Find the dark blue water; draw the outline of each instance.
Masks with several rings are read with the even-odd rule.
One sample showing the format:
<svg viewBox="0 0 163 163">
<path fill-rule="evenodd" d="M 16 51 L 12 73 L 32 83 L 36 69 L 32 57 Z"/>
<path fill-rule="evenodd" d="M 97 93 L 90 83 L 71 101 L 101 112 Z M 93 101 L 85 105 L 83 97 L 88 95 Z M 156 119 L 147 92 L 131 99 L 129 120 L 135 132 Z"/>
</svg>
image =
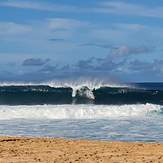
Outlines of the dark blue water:
<svg viewBox="0 0 163 163">
<path fill-rule="evenodd" d="M 87 103 L 100 104 L 106 104 L 110 105 L 112 104 L 117 105 L 122 104 L 120 105 L 127 104 L 143 104 L 150 103 L 163 105 L 163 83 L 131 83 L 126 86 L 113 87 L 102 85 L 97 88 L 90 88 L 85 85 L 84 90 L 82 86 L 75 90 L 73 87 L 53 87 L 46 85 L 23 85 L 25 86 L 20 85 L 14 86 L 15 85 L 5 86 L 0 86 L 0 105 L 32 105 L 55 104 L 71 104 L 78 103 L 83 104 Z M 90 94 L 92 94 L 93 98 L 90 98 Z M 75 96 L 73 96 L 74 90 L 75 92 Z"/>
</svg>

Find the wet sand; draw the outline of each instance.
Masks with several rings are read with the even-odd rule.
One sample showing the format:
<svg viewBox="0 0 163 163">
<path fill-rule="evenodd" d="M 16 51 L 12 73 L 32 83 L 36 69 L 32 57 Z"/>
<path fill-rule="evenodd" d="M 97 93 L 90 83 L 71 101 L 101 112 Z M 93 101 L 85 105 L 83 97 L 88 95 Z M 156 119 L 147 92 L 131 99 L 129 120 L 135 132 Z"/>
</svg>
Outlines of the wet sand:
<svg viewBox="0 0 163 163">
<path fill-rule="evenodd" d="M 154 143 L 150 144 L 142 143 L 136 143 L 116 142 L 98 141 L 76 140 L 51 139 L 47 138 L 30 138 L 8 137 L 0 137 L 0 163 L 40 163 L 38 162 L 47 163 L 65 163 L 63 162 L 70 163 L 123 163 L 127 162 L 132 163 L 137 163 L 141 162 L 150 163 L 163 163 L 163 144 Z"/>
</svg>

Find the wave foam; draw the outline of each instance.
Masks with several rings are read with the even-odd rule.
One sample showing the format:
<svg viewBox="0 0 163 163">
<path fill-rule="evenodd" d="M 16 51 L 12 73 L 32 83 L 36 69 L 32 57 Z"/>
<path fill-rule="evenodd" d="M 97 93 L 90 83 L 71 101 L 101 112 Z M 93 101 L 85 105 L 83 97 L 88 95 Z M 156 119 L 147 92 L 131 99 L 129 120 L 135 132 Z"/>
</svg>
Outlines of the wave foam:
<svg viewBox="0 0 163 163">
<path fill-rule="evenodd" d="M 140 117 L 148 115 L 148 113 L 161 111 L 161 106 L 159 105 L 147 104 L 139 104 L 135 105 L 120 105 L 122 106 L 114 105 L 46 105 L 26 106 L 0 106 L 0 120 L 21 119 L 101 119 L 131 117 Z"/>
</svg>

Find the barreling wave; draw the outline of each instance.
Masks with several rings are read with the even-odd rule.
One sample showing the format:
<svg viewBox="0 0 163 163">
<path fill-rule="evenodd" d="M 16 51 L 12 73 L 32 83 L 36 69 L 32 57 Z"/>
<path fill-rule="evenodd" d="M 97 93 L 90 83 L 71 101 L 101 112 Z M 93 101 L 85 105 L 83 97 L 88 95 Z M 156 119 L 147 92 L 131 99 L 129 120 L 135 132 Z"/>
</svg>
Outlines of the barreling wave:
<svg viewBox="0 0 163 163">
<path fill-rule="evenodd" d="M 1 105 L 0 108 L 0 120 L 24 119 L 55 119 L 53 120 L 60 119 L 98 119 L 125 118 L 132 118 L 132 117 L 136 118 L 144 117 L 149 115 L 150 116 L 154 114 L 152 113 L 158 113 L 158 114 L 162 112 L 162 106 L 158 105 L 148 104 L 138 104 L 136 105 L 36 105 L 28 106 L 30 105 L 11 106 L 7 106 Z"/>
<path fill-rule="evenodd" d="M 62 82 L 64 83 L 51 82 L 38 84 L 34 83 L 0 83 L 0 105 L 32 105 L 55 104 L 103 104 L 110 105 L 115 104 L 113 105 L 134 104 L 144 104 L 149 103 L 163 105 L 163 90 L 155 89 L 149 89 L 151 88 L 146 89 L 132 86 L 131 85 L 109 84 L 97 81 L 90 82 L 88 81 L 81 81 L 79 82 Z"/>
<path fill-rule="evenodd" d="M 72 88 L 73 92 L 72 91 L 72 96 L 75 97 L 76 93 L 76 91 L 83 87 L 84 86 L 88 87 L 92 92 L 95 88 L 96 89 L 103 87 L 131 87 L 131 85 L 125 84 L 116 83 L 108 82 L 110 83 L 106 82 L 97 80 L 88 80 L 82 79 L 84 80 L 79 79 L 81 80 L 71 81 L 56 81 L 58 80 L 54 81 L 51 81 L 38 83 L 30 82 L 22 83 L 24 82 L 1 82 L 0 85 L 1 87 L 6 86 L 38 86 L 42 85 L 47 86 L 54 88 Z"/>
</svg>

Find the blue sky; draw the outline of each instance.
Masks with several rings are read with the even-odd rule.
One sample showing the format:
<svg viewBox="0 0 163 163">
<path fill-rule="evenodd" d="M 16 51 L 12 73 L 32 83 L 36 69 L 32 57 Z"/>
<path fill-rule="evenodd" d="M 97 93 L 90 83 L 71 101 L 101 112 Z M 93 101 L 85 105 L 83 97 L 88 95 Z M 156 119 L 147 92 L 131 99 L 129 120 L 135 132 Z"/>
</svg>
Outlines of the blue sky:
<svg viewBox="0 0 163 163">
<path fill-rule="evenodd" d="M 143 0 L 139 1 L 133 0 L 81 0 L 83 1 L 70 0 L 0 0 L 0 7 L 0 81 L 45 81 L 58 79 L 60 80 L 67 79 L 88 78 L 88 77 L 107 80 L 115 80 L 127 82 L 150 81 L 163 81 L 163 18 L 163 0 Z"/>
</svg>

